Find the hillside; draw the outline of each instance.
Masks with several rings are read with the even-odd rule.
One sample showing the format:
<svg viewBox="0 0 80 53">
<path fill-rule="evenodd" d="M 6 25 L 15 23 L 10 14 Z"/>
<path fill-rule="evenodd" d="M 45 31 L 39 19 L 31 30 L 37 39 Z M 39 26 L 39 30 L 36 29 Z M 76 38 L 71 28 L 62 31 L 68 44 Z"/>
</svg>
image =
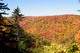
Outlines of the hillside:
<svg viewBox="0 0 80 53">
<path fill-rule="evenodd" d="M 38 37 L 41 38 L 43 38 L 47 40 L 48 41 L 49 40 L 55 42 L 61 43 L 65 43 L 72 42 L 76 40 L 76 42 L 80 43 L 80 16 L 76 15 L 58 15 L 54 16 L 43 16 L 35 17 L 31 17 L 27 18 L 29 17 L 21 18 L 20 21 L 19 19 L 20 25 L 25 31 L 25 32 L 33 34 Z"/>
</svg>

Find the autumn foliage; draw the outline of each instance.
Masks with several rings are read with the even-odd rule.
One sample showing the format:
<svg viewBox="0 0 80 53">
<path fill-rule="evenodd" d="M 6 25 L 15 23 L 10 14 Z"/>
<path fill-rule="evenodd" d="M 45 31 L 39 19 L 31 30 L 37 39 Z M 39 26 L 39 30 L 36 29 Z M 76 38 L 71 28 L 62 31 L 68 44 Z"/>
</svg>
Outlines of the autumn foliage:
<svg viewBox="0 0 80 53">
<path fill-rule="evenodd" d="M 13 30 L 12 32 L 13 26 L 12 24 L 8 19 L 4 18 L 3 17 L 2 24 L 1 26 L 0 24 L 0 44 L 7 45 L 7 46 L 15 48 L 16 46 L 15 35 L 12 34 Z"/>
<path fill-rule="evenodd" d="M 75 41 L 79 43 L 80 43 L 80 16 L 78 15 L 59 15 L 55 16 L 46 16 L 32 17 L 27 18 L 29 17 L 27 17 L 20 19 L 19 23 L 21 27 L 26 31 L 24 32 L 30 33 L 35 35 L 33 36 L 38 36 L 36 37 L 41 38 L 44 40 L 50 41 L 50 40 L 54 42 L 63 43 L 67 43 Z"/>
</svg>

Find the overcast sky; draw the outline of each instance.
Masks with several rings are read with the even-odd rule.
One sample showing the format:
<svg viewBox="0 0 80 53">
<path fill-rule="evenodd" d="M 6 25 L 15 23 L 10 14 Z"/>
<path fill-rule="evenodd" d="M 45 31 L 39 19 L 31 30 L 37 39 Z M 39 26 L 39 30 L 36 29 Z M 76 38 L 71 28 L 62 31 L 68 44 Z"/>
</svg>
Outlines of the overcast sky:
<svg viewBox="0 0 80 53">
<path fill-rule="evenodd" d="M 79 4 L 78 0 L 3 0 L 2 2 L 6 4 L 8 3 L 8 8 L 9 6 L 10 10 L 5 12 L 9 13 L 10 14 L 6 16 L 11 16 L 12 13 L 14 9 L 15 9 L 18 5 L 20 9 L 22 14 L 24 14 L 26 16 L 45 16 L 54 15 L 58 15 L 71 14 L 75 14 L 79 15 L 80 13 L 80 12 L 76 11 L 80 9 L 80 2 Z"/>
</svg>

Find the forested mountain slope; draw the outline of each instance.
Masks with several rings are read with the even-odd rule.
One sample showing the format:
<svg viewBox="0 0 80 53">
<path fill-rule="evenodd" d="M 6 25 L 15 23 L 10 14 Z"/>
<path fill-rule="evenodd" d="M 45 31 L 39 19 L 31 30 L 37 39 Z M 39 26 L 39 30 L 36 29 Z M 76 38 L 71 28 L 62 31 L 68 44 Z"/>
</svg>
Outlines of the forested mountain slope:
<svg viewBox="0 0 80 53">
<path fill-rule="evenodd" d="M 80 16 L 78 15 L 58 15 L 54 16 L 45 16 L 31 17 L 27 18 L 29 17 L 21 18 L 19 19 L 19 23 L 21 27 L 25 30 L 25 32 L 33 34 L 38 37 L 41 38 L 43 38 L 48 41 L 49 40 L 54 41 L 52 42 L 65 43 L 72 42 L 76 40 L 76 42 L 80 43 Z"/>
</svg>

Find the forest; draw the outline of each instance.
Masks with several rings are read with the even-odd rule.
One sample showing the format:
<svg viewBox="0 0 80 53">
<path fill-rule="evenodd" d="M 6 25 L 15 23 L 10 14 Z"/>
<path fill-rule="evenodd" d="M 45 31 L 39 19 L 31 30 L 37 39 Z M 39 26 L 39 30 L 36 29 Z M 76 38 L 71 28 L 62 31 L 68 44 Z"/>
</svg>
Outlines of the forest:
<svg viewBox="0 0 80 53">
<path fill-rule="evenodd" d="M 14 10 L 13 9 L 12 16 L 10 17 L 5 17 L 2 15 L 7 14 L 5 11 L 6 10 L 10 10 L 5 4 L 0 2 L 0 10 L 4 10 L 0 12 L 0 53 L 80 53 L 80 15 L 76 15 L 70 14 L 62 15 L 46 16 L 24 16 L 22 13 L 21 15 L 21 11 L 18 5 Z"/>
</svg>

